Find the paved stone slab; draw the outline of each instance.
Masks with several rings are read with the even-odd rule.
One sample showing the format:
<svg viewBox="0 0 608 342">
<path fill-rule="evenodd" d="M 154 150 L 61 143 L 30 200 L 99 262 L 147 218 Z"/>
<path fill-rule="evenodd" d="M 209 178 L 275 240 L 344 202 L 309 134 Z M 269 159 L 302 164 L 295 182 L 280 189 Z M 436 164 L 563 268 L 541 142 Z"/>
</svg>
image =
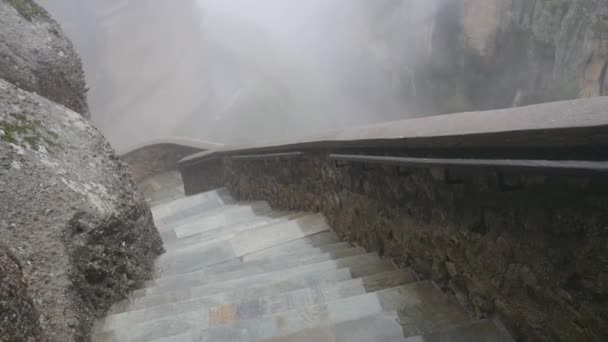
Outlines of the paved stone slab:
<svg viewBox="0 0 608 342">
<path fill-rule="evenodd" d="M 446 299 L 431 282 L 421 282 L 372 293 L 355 296 L 312 307 L 301 307 L 296 310 L 265 317 L 260 319 L 239 321 L 226 326 L 201 330 L 197 340 L 202 341 L 221 341 L 225 338 L 230 341 L 255 341 L 293 334 L 305 329 L 333 325 L 356 320 L 386 312 L 398 311 L 400 322 L 406 332 L 431 330 L 435 331 L 456 325 L 468 322 L 468 318 L 465 313 Z M 441 319 L 429 324 L 428 320 Z M 408 316 L 402 313 L 408 311 Z"/>
<path fill-rule="evenodd" d="M 301 332 L 286 336 L 278 337 L 265 340 L 263 342 L 364 342 L 392 342 L 405 341 L 402 331 L 402 327 L 398 322 L 398 315 L 394 312 L 383 312 L 379 314 L 359 319 L 322 327 L 302 330 Z"/>
<path fill-rule="evenodd" d="M 264 273 L 273 272 L 305 265 L 313 264 L 336 259 L 345 258 L 357 255 L 365 254 L 365 250 L 361 248 L 344 248 L 327 253 L 320 253 L 307 251 L 277 259 L 271 259 L 257 260 L 246 262 L 224 263 L 220 265 L 214 265 L 195 272 L 186 273 L 168 277 L 162 277 L 146 283 L 147 287 L 156 289 L 165 288 L 177 289 L 185 287 L 200 286 L 205 284 L 250 276 Z"/>
<path fill-rule="evenodd" d="M 193 311 L 205 307 L 211 307 L 230 302 L 242 300 L 250 300 L 293 291 L 306 288 L 329 286 L 352 278 L 349 269 L 331 270 L 323 272 L 305 273 L 298 275 L 276 282 L 265 284 L 258 286 L 237 288 L 231 291 L 224 292 L 177 302 L 143 308 L 138 310 L 122 312 L 108 316 L 100 327 L 106 330 L 110 329 L 116 324 L 127 324 L 160 319 L 176 314 Z"/>
<path fill-rule="evenodd" d="M 227 225 L 234 224 L 247 221 L 269 212 L 272 210 L 268 204 L 264 202 L 260 202 L 244 206 L 237 206 L 222 210 L 212 215 L 205 216 L 196 221 L 180 225 L 174 228 L 174 231 L 179 239 L 214 229 Z"/>
<path fill-rule="evenodd" d="M 318 217 L 308 218 L 303 218 L 263 227 L 238 233 L 230 239 L 212 243 L 195 248 L 184 250 L 177 254 L 162 255 L 156 262 L 156 273 L 163 277 L 196 271 L 208 266 L 219 263 L 280 244 L 323 232 L 329 229 L 324 222 L 308 226 L 306 222 L 320 222 Z"/>
<path fill-rule="evenodd" d="M 394 270 L 392 264 L 381 261 L 375 253 L 369 253 L 365 254 L 350 256 L 333 260 L 330 255 L 324 255 L 319 259 L 312 259 L 310 263 L 301 265 L 295 264 L 288 268 L 284 268 L 280 261 L 276 263 L 278 269 L 261 273 L 256 273 L 249 275 L 245 275 L 235 278 L 230 278 L 222 281 L 208 282 L 208 274 L 203 270 L 184 274 L 177 278 L 177 282 L 172 281 L 176 277 L 171 277 L 167 286 L 163 286 L 162 277 L 156 281 L 161 282 L 159 286 L 155 286 L 135 291 L 132 297 L 139 297 L 165 293 L 179 292 L 183 290 L 206 286 L 219 285 L 229 282 L 244 281 L 253 281 L 267 278 L 271 279 L 284 276 L 293 273 L 297 274 L 302 272 L 306 272 L 317 269 L 321 271 L 329 269 L 349 268 L 356 277 L 361 277 L 389 270 Z"/>
<path fill-rule="evenodd" d="M 181 333 L 185 330 L 200 329 L 207 327 L 220 326 L 233 323 L 242 320 L 252 320 L 282 312 L 293 310 L 298 308 L 320 304 L 365 293 L 365 289 L 362 278 L 342 282 L 329 286 L 321 286 L 293 291 L 288 293 L 250 299 L 238 302 L 227 303 L 180 314 L 174 315 L 168 318 L 149 322 L 116 331 L 119 337 L 135 341 L 145 341 L 158 337 L 163 337 Z"/>
<path fill-rule="evenodd" d="M 266 215 L 255 217 L 244 222 L 240 222 L 233 224 L 221 226 L 210 230 L 204 231 L 188 237 L 180 239 L 174 243 L 166 247 L 168 251 L 165 255 L 175 255 L 195 249 L 199 249 L 214 242 L 227 240 L 233 238 L 239 233 L 249 230 L 265 227 L 272 225 L 285 223 L 291 220 L 299 219 L 308 216 L 299 213 L 277 214 L 271 212 Z"/>
<path fill-rule="evenodd" d="M 141 308 L 185 300 L 217 293 L 229 292 L 235 289 L 258 286 L 279 282 L 301 274 L 304 278 L 307 275 L 343 268 L 348 268 L 355 278 L 362 277 L 387 271 L 394 270 L 393 266 L 378 259 L 377 255 L 373 254 L 366 254 L 338 260 L 333 260 L 315 264 L 302 266 L 288 270 L 284 270 L 218 283 L 210 284 L 200 287 L 195 287 L 173 291 L 161 291 L 157 293 L 134 292 L 128 306 L 128 310 L 133 310 Z"/>
<path fill-rule="evenodd" d="M 167 218 L 182 210 L 185 210 L 197 207 L 200 205 L 204 205 L 208 202 L 217 203 L 221 205 L 225 205 L 233 202 L 230 196 L 225 189 L 198 194 L 193 196 L 185 197 L 162 204 L 154 206 L 151 209 L 154 216 L 155 220 L 162 220 Z"/>
<path fill-rule="evenodd" d="M 154 321 L 134 327 L 130 326 L 120 332 L 121 336 L 137 339 L 145 340 L 155 337 L 181 333 L 187 321 L 190 325 L 190 329 L 201 329 L 206 324 L 211 327 L 231 324 L 237 321 L 258 319 L 263 317 L 304 307 L 312 306 L 366 293 L 367 283 L 384 284 L 388 287 L 403 285 L 414 281 L 409 272 L 393 271 L 368 277 L 344 281 L 334 284 L 325 283 L 312 287 L 264 297 L 250 298 L 236 302 L 227 302 L 211 307 L 205 307 L 185 313 L 172 315 L 163 320 Z M 178 321 L 179 325 L 173 325 L 168 321 Z M 134 330 L 136 330 L 139 337 L 135 338 Z M 384 289 L 377 285 L 378 290 Z M 202 310 L 206 312 L 194 312 Z"/>
<path fill-rule="evenodd" d="M 281 225 L 252 230 L 236 236 L 231 242 L 235 252 L 241 256 L 259 251 L 308 236 L 331 230 L 325 222 L 320 222 L 314 218 L 304 218 L 302 219 L 294 220 Z"/>
</svg>

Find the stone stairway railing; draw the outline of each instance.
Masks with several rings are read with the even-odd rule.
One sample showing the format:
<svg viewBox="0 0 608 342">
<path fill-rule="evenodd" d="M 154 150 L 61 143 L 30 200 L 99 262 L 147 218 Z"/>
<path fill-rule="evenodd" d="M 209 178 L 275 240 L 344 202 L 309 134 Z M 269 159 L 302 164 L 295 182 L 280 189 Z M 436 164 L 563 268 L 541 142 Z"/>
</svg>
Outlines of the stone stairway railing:
<svg viewBox="0 0 608 342">
<path fill-rule="evenodd" d="M 179 166 L 187 195 L 224 187 L 239 201 L 267 201 L 274 209 L 321 212 L 340 237 L 391 258 L 440 284 L 441 288 L 456 295 L 478 319 L 497 313 L 518 338 L 544 340 L 599 340 L 608 335 L 607 310 L 597 299 L 608 294 L 603 274 L 607 274 L 604 227 L 608 224 L 608 186 L 605 180 L 605 165 L 608 158 L 608 99 L 603 97 L 486 112 L 457 114 L 404 121 L 352 129 L 299 141 L 289 141 L 272 145 L 229 147 L 198 153 L 183 159 Z"/>
</svg>

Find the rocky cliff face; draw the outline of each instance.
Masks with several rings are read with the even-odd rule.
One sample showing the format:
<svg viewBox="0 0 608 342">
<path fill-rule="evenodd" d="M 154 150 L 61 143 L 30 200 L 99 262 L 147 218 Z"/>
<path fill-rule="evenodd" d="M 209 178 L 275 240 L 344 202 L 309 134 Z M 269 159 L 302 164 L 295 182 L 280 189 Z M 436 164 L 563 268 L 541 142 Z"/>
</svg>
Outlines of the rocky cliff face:
<svg viewBox="0 0 608 342">
<path fill-rule="evenodd" d="M 82 115 L 69 109 L 74 108 L 86 113 L 83 75 L 79 59 L 57 26 L 43 10 L 30 1 L 0 0 L 0 7 L 0 69 L 0 240 L 9 247 L 0 249 L 0 268 L 2 279 L 0 298 L 0 339 L 4 341 L 38 341 L 44 339 L 55 341 L 85 341 L 95 317 L 103 314 L 112 303 L 125 297 L 128 291 L 150 277 L 154 258 L 162 252 L 162 243 L 148 207 L 137 190 L 125 164 L 121 162 L 101 133 Z"/>
<path fill-rule="evenodd" d="M 428 44 L 428 61 L 420 67 L 416 82 L 427 96 L 427 107 L 431 107 L 430 112 L 441 113 L 509 107 L 558 100 L 604 95 L 608 92 L 607 81 L 605 75 L 608 64 L 608 2 L 601 0 L 566 1 L 562 0 L 478 0 L 454 1 L 440 0 L 433 21 L 433 33 Z"/>
<path fill-rule="evenodd" d="M 34 92 L 52 100 L 88 117 L 89 113 L 86 98 L 86 85 L 81 63 L 70 41 L 66 38 L 58 24 L 52 20 L 46 11 L 31 0 L 1 0 L 0 6 L 0 77 L 26 90 Z"/>
</svg>

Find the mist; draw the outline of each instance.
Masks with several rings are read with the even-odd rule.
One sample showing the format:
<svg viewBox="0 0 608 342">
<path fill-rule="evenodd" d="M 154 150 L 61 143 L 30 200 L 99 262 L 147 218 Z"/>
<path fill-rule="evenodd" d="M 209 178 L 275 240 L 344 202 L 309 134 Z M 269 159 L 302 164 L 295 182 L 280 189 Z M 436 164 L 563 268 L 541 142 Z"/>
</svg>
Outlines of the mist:
<svg viewBox="0 0 608 342">
<path fill-rule="evenodd" d="M 185 2 L 96 0 L 80 1 L 40 1 L 60 21 L 82 55 L 90 88 L 89 98 L 93 119 L 113 144 L 119 148 L 159 138 L 180 136 L 227 144 L 257 143 L 304 136 L 341 128 L 420 115 L 422 110 L 414 99 L 417 95 L 414 70 L 429 57 L 435 1 L 371 0 L 199 0 L 195 3 Z"/>
</svg>

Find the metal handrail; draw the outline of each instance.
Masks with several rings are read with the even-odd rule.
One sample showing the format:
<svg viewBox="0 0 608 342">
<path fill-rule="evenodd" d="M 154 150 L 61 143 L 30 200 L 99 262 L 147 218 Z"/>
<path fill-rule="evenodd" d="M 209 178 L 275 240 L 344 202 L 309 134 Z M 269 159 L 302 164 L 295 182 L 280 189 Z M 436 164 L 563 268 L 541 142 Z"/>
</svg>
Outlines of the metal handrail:
<svg viewBox="0 0 608 342">
<path fill-rule="evenodd" d="M 305 154 L 302 152 L 289 152 L 287 153 L 282 153 L 264 154 L 250 155 L 246 155 L 230 156 L 229 158 L 236 160 L 252 160 L 271 159 L 275 158 L 280 159 L 284 159 L 295 158 L 303 156 Z"/>
<path fill-rule="evenodd" d="M 335 154 L 330 154 L 328 159 L 336 161 L 368 163 L 400 166 L 419 167 L 470 167 L 489 168 L 512 169 L 540 169 L 545 170 L 568 171 L 608 172 L 608 161 L 555 160 L 508 159 L 474 159 L 452 158 L 431 158 L 409 157 L 387 156 L 363 155 Z"/>
</svg>

